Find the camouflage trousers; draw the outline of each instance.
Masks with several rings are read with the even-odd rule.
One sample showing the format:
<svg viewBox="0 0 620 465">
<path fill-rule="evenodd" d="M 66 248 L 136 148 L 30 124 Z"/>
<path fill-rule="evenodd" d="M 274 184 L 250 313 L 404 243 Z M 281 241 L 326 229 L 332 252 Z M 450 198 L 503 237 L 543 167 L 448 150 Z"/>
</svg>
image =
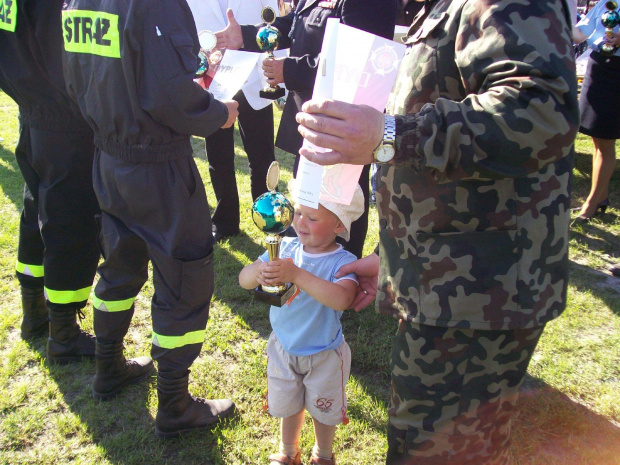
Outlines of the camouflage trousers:
<svg viewBox="0 0 620 465">
<path fill-rule="evenodd" d="M 391 362 L 392 376 L 392 395 L 389 412 L 387 465 L 424 465 L 428 464 L 457 465 L 503 465 L 508 463 L 508 452 L 510 441 L 510 421 L 518 396 L 518 391 L 533 353 L 544 327 L 520 330 L 478 330 L 436 327 L 401 321 L 394 343 Z"/>
</svg>

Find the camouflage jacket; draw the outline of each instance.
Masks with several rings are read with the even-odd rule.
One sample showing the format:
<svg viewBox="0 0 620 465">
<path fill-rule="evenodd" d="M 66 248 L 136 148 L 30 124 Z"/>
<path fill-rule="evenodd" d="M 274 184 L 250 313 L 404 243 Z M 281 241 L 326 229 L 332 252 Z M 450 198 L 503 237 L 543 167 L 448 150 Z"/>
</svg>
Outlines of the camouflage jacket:
<svg viewBox="0 0 620 465">
<path fill-rule="evenodd" d="M 388 106 L 388 113 L 396 115 L 396 155 L 392 164 L 383 166 L 377 188 L 380 223 L 381 270 L 379 279 L 378 306 L 381 312 L 425 324 L 480 329 L 511 329 L 536 327 L 558 316 L 565 307 L 568 272 L 569 185 L 573 156 L 573 144 L 579 121 L 575 70 L 567 11 L 563 0 L 435 0 L 424 15 L 415 19 L 406 39 L 407 49 Z"/>
</svg>

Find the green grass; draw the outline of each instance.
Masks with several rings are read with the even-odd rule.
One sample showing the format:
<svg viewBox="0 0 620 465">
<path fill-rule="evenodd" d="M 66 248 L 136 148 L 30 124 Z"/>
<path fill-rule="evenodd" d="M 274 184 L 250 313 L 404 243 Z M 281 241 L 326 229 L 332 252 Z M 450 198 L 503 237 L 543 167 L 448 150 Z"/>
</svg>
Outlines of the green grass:
<svg viewBox="0 0 620 465">
<path fill-rule="evenodd" d="M 237 138 L 236 165 L 242 212 L 242 234 L 216 247 L 216 288 L 202 352 L 192 367 L 190 389 L 197 396 L 233 398 L 240 413 L 228 422 L 207 433 L 193 433 L 172 441 L 159 441 L 152 432 L 157 403 L 154 378 L 144 385 L 130 387 L 112 402 L 97 403 L 89 395 L 95 367 L 92 362 L 61 367 L 46 365 L 44 340 L 25 343 L 19 338 L 20 296 L 14 273 L 22 182 L 13 154 L 18 131 L 15 104 L 0 92 L 0 305 L 0 464 L 267 464 L 267 456 L 278 448 L 278 422 L 262 411 L 266 384 L 264 348 L 270 331 L 267 305 L 255 302 L 237 283 L 238 270 L 261 254 L 263 236 L 252 223 L 249 213 L 251 203 L 247 160 Z M 512 454 L 515 464 L 600 465 L 620 464 L 620 280 L 610 277 L 605 268 L 620 257 L 619 210 L 613 207 L 594 221 L 571 232 L 571 279 L 566 314 L 548 325 L 530 366 L 513 426 L 514 436 Z M 353 373 L 347 388 L 350 424 L 337 429 L 335 449 L 340 464 L 370 465 L 384 463 L 386 411 L 389 398 L 389 355 L 396 322 L 377 314 L 370 307 L 359 314 L 348 310 L 343 317 L 344 332 L 353 352 Z M 135 316 L 125 343 L 128 356 L 149 355 L 151 331 L 149 304 L 154 289 L 150 280 L 137 299 Z M 578 206 L 588 193 L 592 145 L 587 137 L 578 137 L 573 206 Z M 195 156 L 210 200 L 214 200 L 202 140 L 194 139 Z M 284 192 L 292 171 L 293 156 L 277 151 L 282 170 L 280 189 Z M 314 441 L 308 417 L 300 442 L 306 462 Z M 378 235 L 376 213 L 373 208 L 366 252 L 373 250 Z M 612 207 L 620 204 L 620 175 L 616 171 L 610 192 Z M 92 331 L 92 312 L 88 311 L 83 327 Z"/>
</svg>

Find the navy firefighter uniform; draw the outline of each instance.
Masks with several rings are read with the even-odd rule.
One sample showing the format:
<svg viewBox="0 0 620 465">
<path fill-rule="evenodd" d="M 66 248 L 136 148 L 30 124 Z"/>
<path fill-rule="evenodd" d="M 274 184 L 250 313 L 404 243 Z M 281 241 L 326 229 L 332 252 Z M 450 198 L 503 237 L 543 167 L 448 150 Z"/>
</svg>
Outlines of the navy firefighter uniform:
<svg viewBox="0 0 620 465">
<path fill-rule="evenodd" d="M 94 306 L 94 326 L 98 349 L 109 362 L 98 364 L 93 386 L 93 397 L 103 400 L 113 397 L 123 385 L 142 380 L 148 371 L 148 362 L 131 363 L 122 358 L 122 342 L 134 314 L 134 301 L 147 279 L 148 261 L 152 262 L 154 290 L 151 305 L 153 331 L 151 356 L 158 362 L 158 387 L 159 407 L 155 425 L 158 436 L 169 437 L 190 429 L 200 429 L 234 411 L 233 402 L 196 400 L 188 394 L 189 368 L 201 350 L 213 291 L 213 240 L 209 208 L 203 183 L 193 158 L 189 135 L 208 136 L 227 123 L 231 106 L 219 101 L 193 81 L 198 65 L 199 44 L 191 11 L 184 0 L 71 0 L 63 7 L 64 67 L 68 90 L 78 103 L 82 112 L 95 134 L 94 188 L 101 208 L 101 243 L 104 260 L 98 270 L 100 278 L 95 289 Z"/>
<path fill-rule="evenodd" d="M 95 355 L 94 338 L 79 329 L 76 317 L 88 300 L 100 254 L 97 244 L 97 225 L 95 219 L 98 208 L 92 185 L 93 133 L 67 94 L 62 73 L 61 0 L 32 1 L 20 0 L 12 1 L 0 0 L 0 86 L 19 106 L 19 137 L 15 152 L 17 162 L 25 181 L 20 227 L 16 273 L 21 287 L 23 316 L 21 328 L 22 338 L 27 339 L 45 334 L 48 329 L 48 308 L 50 336 L 47 349 L 48 362 L 66 363 Z"/>
</svg>

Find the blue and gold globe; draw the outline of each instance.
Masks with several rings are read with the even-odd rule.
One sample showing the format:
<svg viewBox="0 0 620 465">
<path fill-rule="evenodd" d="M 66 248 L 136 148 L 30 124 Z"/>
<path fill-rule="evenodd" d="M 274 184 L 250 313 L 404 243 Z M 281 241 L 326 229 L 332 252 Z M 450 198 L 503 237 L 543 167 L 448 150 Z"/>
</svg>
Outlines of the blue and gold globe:
<svg viewBox="0 0 620 465">
<path fill-rule="evenodd" d="M 620 24 L 620 15 L 617 10 L 609 10 L 601 15 L 601 21 L 603 25 L 607 28 L 613 29 Z"/>
<path fill-rule="evenodd" d="M 290 201 L 280 193 L 275 191 L 270 191 L 259 196 L 252 205 L 252 218 L 257 227 L 264 232 L 270 234 L 277 234 L 289 227 L 293 220 L 294 210 Z"/>
<path fill-rule="evenodd" d="M 257 34 L 256 39 L 258 45 L 261 50 L 265 52 L 273 52 L 277 47 L 282 37 L 281 32 L 276 28 L 270 25 L 267 25 L 259 30 Z"/>
<path fill-rule="evenodd" d="M 601 22 L 606 29 L 606 34 L 607 38 L 611 38 L 612 36 L 613 29 L 620 24 L 620 15 L 617 10 L 619 4 L 614 0 L 609 0 L 604 4 L 608 11 L 604 12 L 601 16 Z M 613 56 L 618 47 L 615 46 L 610 43 L 604 43 L 601 47 L 600 53 L 605 56 Z"/>
</svg>

